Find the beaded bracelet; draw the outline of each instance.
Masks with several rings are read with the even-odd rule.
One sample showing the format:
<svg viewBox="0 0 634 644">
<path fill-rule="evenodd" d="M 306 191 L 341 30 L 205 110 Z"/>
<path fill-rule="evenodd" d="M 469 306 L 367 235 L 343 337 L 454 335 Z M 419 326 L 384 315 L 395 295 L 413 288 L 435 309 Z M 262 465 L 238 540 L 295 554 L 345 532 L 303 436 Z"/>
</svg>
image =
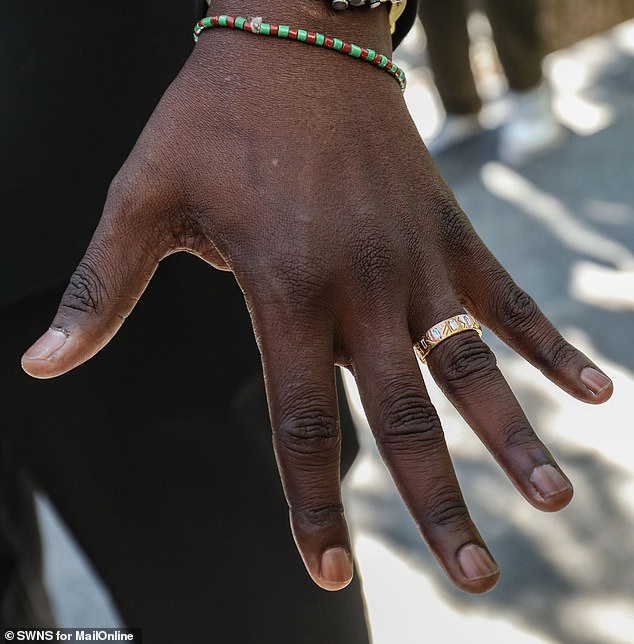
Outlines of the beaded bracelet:
<svg viewBox="0 0 634 644">
<path fill-rule="evenodd" d="M 346 10 L 349 6 L 358 7 L 367 6 L 373 9 L 379 7 L 381 4 L 389 2 L 392 4 L 400 5 L 401 0 L 332 0 L 331 5 L 334 10 Z"/>
<path fill-rule="evenodd" d="M 331 0 L 331 5 L 334 10 L 346 10 L 349 6 L 358 7 L 367 6 L 373 9 L 379 7 L 381 4 L 389 2 L 396 5 L 400 5 L 401 0 Z M 206 0 L 207 5 L 209 6 L 212 0 Z"/>
<path fill-rule="evenodd" d="M 387 72 L 396 79 L 403 92 L 406 86 L 406 79 L 404 71 L 384 55 L 376 53 L 373 49 L 361 47 L 337 38 L 325 36 L 320 33 L 291 27 L 284 25 L 264 23 L 261 17 L 256 17 L 248 19 L 240 16 L 216 15 L 199 20 L 194 28 L 194 41 L 198 42 L 200 34 L 206 29 L 214 27 L 224 27 L 243 30 L 250 33 L 298 41 L 336 51 L 370 63 Z"/>
</svg>

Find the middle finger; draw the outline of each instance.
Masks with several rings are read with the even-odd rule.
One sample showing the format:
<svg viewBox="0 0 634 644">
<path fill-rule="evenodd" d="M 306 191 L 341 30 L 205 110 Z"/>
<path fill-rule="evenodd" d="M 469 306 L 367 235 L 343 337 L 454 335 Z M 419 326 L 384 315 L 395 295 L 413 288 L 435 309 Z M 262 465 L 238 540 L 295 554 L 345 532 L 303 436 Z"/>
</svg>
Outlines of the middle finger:
<svg viewBox="0 0 634 644">
<path fill-rule="evenodd" d="M 379 450 L 406 504 L 430 547 L 447 573 L 459 587 L 470 592 L 483 592 L 493 587 L 498 580 L 499 571 L 469 515 L 448 453 L 439 419 L 426 391 L 413 351 L 409 332 L 405 324 L 397 321 L 375 330 L 371 338 L 364 337 L 361 345 L 354 347 L 352 364 L 365 411 L 376 438 Z"/>
</svg>

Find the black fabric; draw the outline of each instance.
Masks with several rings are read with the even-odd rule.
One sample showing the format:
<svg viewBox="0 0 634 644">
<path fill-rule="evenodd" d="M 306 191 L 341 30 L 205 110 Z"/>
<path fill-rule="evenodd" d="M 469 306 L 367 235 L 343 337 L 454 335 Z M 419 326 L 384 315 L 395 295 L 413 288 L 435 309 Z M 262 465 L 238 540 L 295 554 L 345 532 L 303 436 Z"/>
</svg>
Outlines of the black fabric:
<svg viewBox="0 0 634 644">
<path fill-rule="evenodd" d="M 445 110 L 449 114 L 475 114 L 482 108 L 482 101 L 477 90 L 470 59 L 471 41 L 466 23 L 473 8 L 472 3 L 465 0 L 419 0 L 419 14 L 427 36 L 427 50 L 437 89 Z M 476 5 L 484 10 L 491 25 L 494 42 L 510 88 L 514 91 L 525 91 L 536 87 L 542 79 L 543 48 L 539 25 L 539 0 L 510 1 L 506 0 L 482 0 Z"/>
<path fill-rule="evenodd" d="M 3 4 L 0 25 L 0 85 L 3 94 L 0 107 L 0 201 L 3 205 L 2 231 L 0 235 L 0 304 L 66 280 L 81 256 L 99 219 L 108 185 L 126 157 L 163 91 L 179 70 L 192 47 L 192 26 L 198 18 L 193 1 L 113 0 L 103 5 L 62 0 L 48 3 L 22 0 Z"/>
</svg>

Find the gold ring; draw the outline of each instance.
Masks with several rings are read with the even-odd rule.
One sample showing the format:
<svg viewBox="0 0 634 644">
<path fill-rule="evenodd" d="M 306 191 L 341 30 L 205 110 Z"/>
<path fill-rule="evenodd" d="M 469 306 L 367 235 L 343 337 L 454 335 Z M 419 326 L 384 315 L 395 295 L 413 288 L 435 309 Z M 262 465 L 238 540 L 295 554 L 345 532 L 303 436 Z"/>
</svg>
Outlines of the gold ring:
<svg viewBox="0 0 634 644">
<path fill-rule="evenodd" d="M 426 331 L 423 337 L 415 343 L 414 348 L 420 360 L 424 363 L 431 350 L 448 338 L 459 333 L 467 331 L 475 331 L 482 337 L 481 327 L 476 319 L 467 313 L 463 313 L 451 317 L 436 324 Z"/>
</svg>

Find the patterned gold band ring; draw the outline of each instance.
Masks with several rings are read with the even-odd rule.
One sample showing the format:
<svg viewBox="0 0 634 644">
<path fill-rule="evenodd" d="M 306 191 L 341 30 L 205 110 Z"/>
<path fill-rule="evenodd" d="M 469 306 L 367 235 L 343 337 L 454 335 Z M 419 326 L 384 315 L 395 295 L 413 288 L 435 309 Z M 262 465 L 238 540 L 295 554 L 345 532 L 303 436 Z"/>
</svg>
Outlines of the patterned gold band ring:
<svg viewBox="0 0 634 644">
<path fill-rule="evenodd" d="M 467 313 L 463 313 L 451 317 L 436 324 L 429 329 L 420 340 L 415 343 L 414 348 L 420 360 L 425 363 L 427 355 L 431 352 L 431 350 L 448 338 L 459 333 L 467 331 L 475 331 L 482 337 L 481 327 L 476 319 Z"/>
</svg>

